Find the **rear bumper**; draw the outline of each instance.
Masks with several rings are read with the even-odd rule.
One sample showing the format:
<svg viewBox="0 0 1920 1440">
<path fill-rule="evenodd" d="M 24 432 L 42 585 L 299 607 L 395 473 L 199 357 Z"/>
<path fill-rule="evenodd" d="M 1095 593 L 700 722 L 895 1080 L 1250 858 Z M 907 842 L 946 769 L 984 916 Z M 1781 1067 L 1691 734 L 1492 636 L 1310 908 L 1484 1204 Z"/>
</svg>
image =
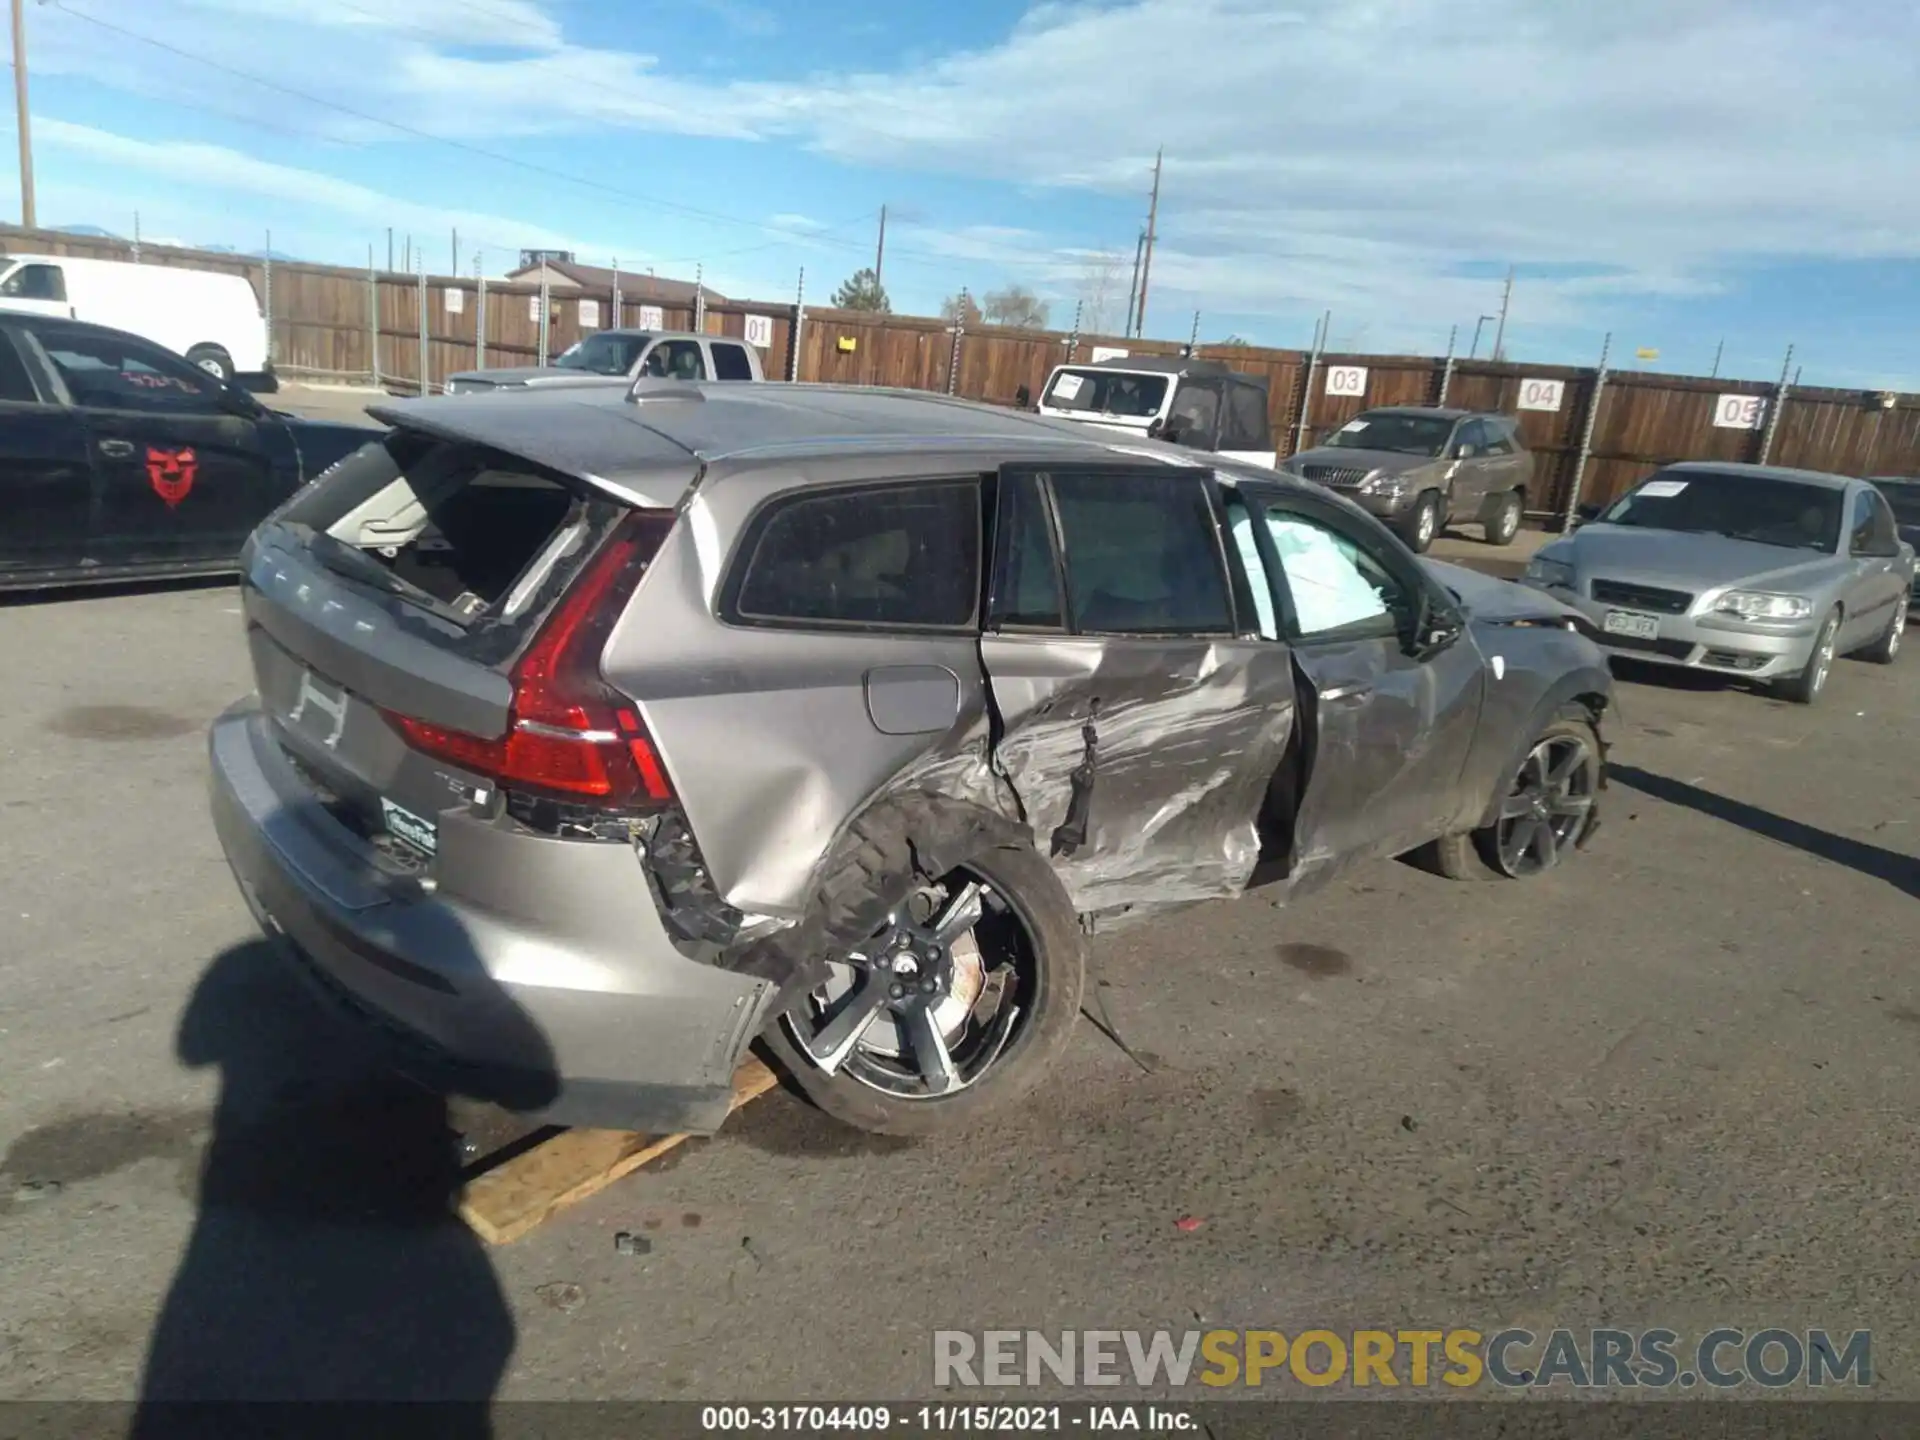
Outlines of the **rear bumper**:
<svg viewBox="0 0 1920 1440">
<path fill-rule="evenodd" d="M 625 845 L 564 841 L 528 834 L 507 821 L 457 809 L 442 813 L 434 890 L 382 865 L 374 851 L 323 808 L 286 760 L 257 707 L 250 701 L 223 714 L 210 733 L 214 825 L 241 889 L 267 935 L 321 994 L 377 1031 L 398 1067 L 445 1091 L 487 1100 L 556 1123 L 668 1132 L 711 1133 L 727 1117 L 733 1072 L 774 1004 L 775 986 L 687 958 L 664 932 L 638 857 Z"/>
</svg>

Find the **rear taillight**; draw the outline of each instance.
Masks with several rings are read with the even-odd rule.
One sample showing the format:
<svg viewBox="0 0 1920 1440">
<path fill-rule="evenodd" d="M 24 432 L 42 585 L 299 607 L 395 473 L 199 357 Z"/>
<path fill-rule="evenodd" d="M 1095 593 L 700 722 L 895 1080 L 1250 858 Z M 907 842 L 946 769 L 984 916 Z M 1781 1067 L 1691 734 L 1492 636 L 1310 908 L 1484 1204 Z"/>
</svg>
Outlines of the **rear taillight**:
<svg viewBox="0 0 1920 1440">
<path fill-rule="evenodd" d="M 622 523 L 552 612 L 511 671 L 513 695 L 506 734 L 496 737 L 476 736 L 406 716 L 387 717 L 413 748 L 494 780 L 506 789 L 527 791 L 619 808 L 647 808 L 672 798 L 667 776 L 633 705 L 608 685 L 599 672 L 598 657 L 670 522 L 665 517 L 637 515 Z"/>
</svg>

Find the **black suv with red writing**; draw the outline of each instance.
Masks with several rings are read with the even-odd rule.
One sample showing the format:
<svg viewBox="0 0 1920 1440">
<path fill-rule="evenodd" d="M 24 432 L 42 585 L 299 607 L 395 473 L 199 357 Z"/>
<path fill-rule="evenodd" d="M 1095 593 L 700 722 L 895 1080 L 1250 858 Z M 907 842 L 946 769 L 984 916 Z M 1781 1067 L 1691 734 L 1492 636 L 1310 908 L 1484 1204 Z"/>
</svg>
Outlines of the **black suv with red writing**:
<svg viewBox="0 0 1920 1440">
<path fill-rule="evenodd" d="M 0 532 L 0 589 L 219 573 L 235 569 L 242 544 L 261 520 L 304 484 L 381 433 L 372 427 L 312 421 L 269 409 L 251 394 L 145 339 L 100 325 L 32 315 L 0 313 L 0 489 L 8 517 Z"/>
</svg>

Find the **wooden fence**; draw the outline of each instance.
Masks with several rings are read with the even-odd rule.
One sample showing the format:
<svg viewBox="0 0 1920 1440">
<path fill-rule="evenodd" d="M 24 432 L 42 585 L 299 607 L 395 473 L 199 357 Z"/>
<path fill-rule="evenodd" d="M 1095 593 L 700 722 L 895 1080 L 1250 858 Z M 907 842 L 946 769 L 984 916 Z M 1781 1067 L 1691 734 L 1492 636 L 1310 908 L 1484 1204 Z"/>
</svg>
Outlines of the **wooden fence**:
<svg viewBox="0 0 1920 1440">
<path fill-rule="evenodd" d="M 1274 439 L 1282 456 L 1312 445 L 1370 405 L 1439 403 L 1519 415 L 1521 437 L 1535 457 L 1527 508 L 1552 517 L 1566 513 L 1577 472 L 1581 501 L 1609 501 L 1659 465 L 1682 459 L 1756 460 L 1853 474 L 1920 473 L 1920 396 L 1791 387 L 1782 403 L 1775 384 L 1623 371 L 1599 378 L 1594 369 L 1397 356 L 1310 355 L 1296 350 L 1202 346 L 1198 353 L 1269 378 Z M 456 371 L 537 363 L 540 353 L 540 285 L 262 261 L 233 254 L 143 245 L 140 262 L 245 274 L 269 311 L 275 367 L 284 375 L 366 380 L 403 393 L 440 387 Z M 1172 342 L 985 327 L 958 334 L 937 319 L 728 300 L 705 304 L 697 321 L 708 332 L 758 340 L 768 378 L 932 390 L 1008 406 L 1039 394 L 1052 367 L 1105 345 L 1137 355 L 1178 355 L 1185 347 Z M 555 289 L 549 291 L 546 352 L 553 357 L 587 333 L 616 324 L 612 292 Z M 131 245 L 108 238 L 0 227 L 0 251 L 130 259 Z M 694 310 L 623 293 L 616 323 L 695 329 Z M 1726 397 L 1760 400 L 1757 423 L 1743 429 L 1715 423 L 1716 412 L 1738 410 Z M 1541 381 L 1560 383 L 1556 409 L 1520 409 L 1523 391 L 1538 401 Z"/>
</svg>

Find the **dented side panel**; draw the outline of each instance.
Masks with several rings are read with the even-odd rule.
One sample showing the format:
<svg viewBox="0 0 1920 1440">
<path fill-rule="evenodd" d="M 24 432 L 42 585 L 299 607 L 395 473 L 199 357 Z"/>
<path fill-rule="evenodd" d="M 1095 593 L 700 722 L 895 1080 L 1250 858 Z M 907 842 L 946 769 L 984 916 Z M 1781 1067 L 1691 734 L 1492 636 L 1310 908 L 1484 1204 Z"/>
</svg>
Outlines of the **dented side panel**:
<svg viewBox="0 0 1920 1440">
<path fill-rule="evenodd" d="M 1000 726 L 993 763 L 1012 789 L 1039 851 L 1049 857 L 1076 907 L 1085 914 L 1233 896 L 1244 888 L 1259 857 L 1258 811 L 1292 728 L 1295 689 L 1285 647 L 1262 641 L 1001 635 L 983 638 L 981 652 Z"/>
<path fill-rule="evenodd" d="M 1482 703 L 1484 663 L 1471 637 L 1464 636 L 1438 655 L 1418 660 L 1406 655 L 1396 639 L 1370 639 L 1299 647 L 1294 654 L 1308 686 L 1303 702 L 1312 705 L 1314 742 L 1307 788 L 1296 823 L 1296 877 L 1302 879 L 1332 862 L 1403 851 L 1458 827 L 1480 801 L 1461 786 Z"/>
</svg>

